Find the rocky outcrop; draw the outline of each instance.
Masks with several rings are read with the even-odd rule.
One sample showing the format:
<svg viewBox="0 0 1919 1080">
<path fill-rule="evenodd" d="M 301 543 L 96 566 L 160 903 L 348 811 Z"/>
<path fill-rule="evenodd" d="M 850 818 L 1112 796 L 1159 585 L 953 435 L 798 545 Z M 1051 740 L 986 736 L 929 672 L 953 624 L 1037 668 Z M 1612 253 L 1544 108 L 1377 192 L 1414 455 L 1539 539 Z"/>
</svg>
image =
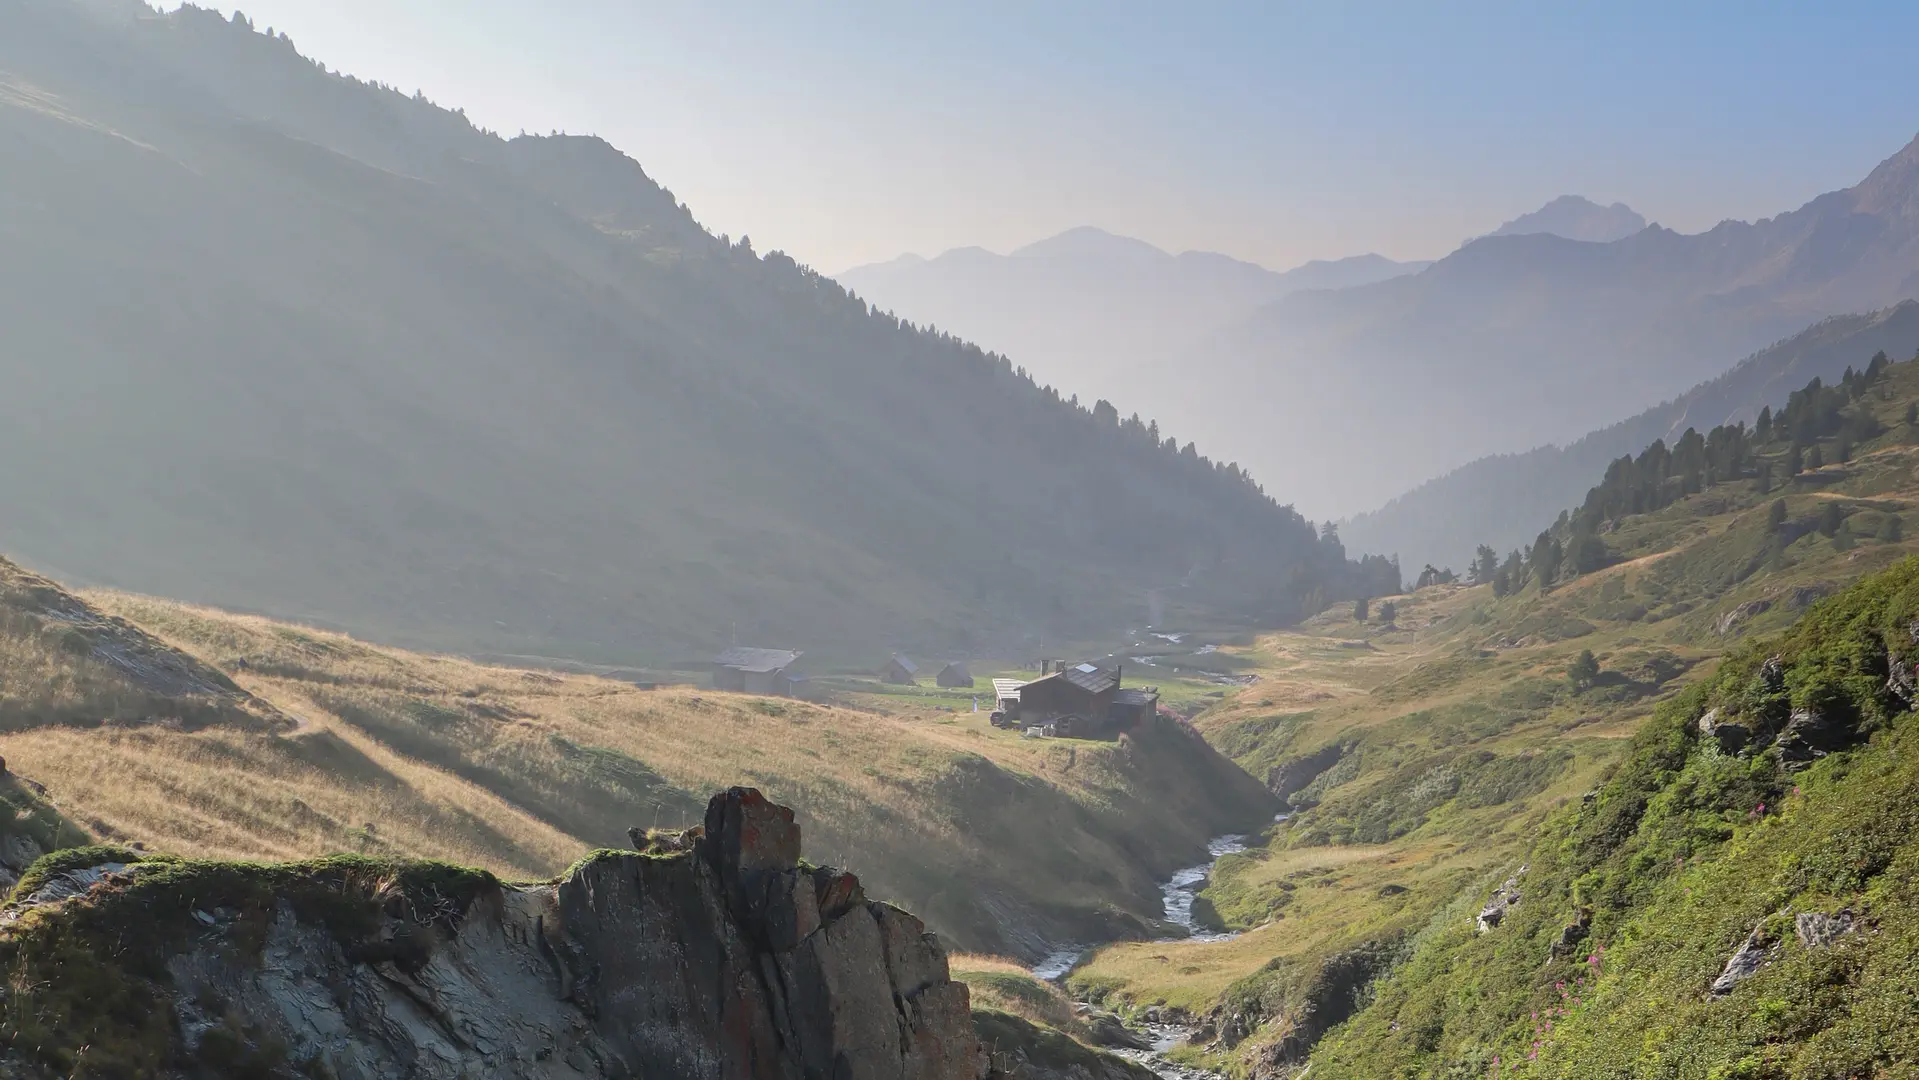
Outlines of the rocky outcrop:
<svg viewBox="0 0 1919 1080">
<path fill-rule="evenodd" d="M 1523 866 L 1513 877 L 1508 878 L 1502 886 L 1495 890 L 1488 902 L 1475 917 L 1476 928 L 1479 933 L 1486 933 L 1498 928 L 1508 911 L 1521 902 L 1522 894 L 1519 888 L 1519 880 L 1527 871 Z"/>
<path fill-rule="evenodd" d="M 747 1080 L 978 1080 L 986 1069 L 965 986 L 950 979 L 943 948 L 910 913 L 867 899 L 852 874 L 799 864 L 800 837 L 791 812 L 747 788 L 715 795 L 690 853 L 598 852 L 553 883 L 510 887 L 475 874 L 471 890 L 384 884 L 365 897 L 349 888 L 287 897 L 227 885 L 222 895 L 200 881 L 245 881 L 243 868 L 196 875 L 177 863 L 130 867 L 147 899 L 122 903 L 179 907 L 171 888 L 196 890 L 190 914 L 170 946 L 155 991 L 172 1011 L 172 1042 L 143 1075 L 194 1075 L 240 1059 L 261 1065 L 258 1075 L 325 1075 L 347 1080 L 410 1077 L 660 1077 Z M 106 888 L 87 909 L 93 917 L 117 895 Z"/>
<path fill-rule="evenodd" d="M 1697 728 L 1702 738 L 1712 740 L 1723 753 L 1737 754 L 1746 748 L 1753 740 L 1753 732 L 1747 725 L 1734 721 L 1721 719 L 1720 709 L 1714 708 L 1702 715 L 1697 722 Z"/>
<path fill-rule="evenodd" d="M 1714 625 L 1718 636 L 1727 636 L 1752 619 L 1770 610 L 1773 605 L 1772 600 L 1762 598 L 1740 604 L 1723 614 Z"/>
<path fill-rule="evenodd" d="M 1279 799 L 1286 800 L 1303 791 L 1317 778 L 1340 763 L 1347 751 L 1341 744 L 1329 744 L 1307 754 L 1287 759 L 1269 768 L 1266 778 L 1266 786 Z"/>
<path fill-rule="evenodd" d="M 1842 748 L 1850 741 L 1852 733 L 1843 729 L 1817 709 L 1796 709 L 1791 712 L 1787 723 L 1776 739 L 1779 759 L 1788 769 L 1802 769 L 1834 750 Z"/>
<path fill-rule="evenodd" d="M 1551 947 L 1549 954 L 1553 960 L 1563 960 L 1572 958 L 1580 952 L 1580 947 L 1590 935 L 1592 911 L 1586 908 L 1581 908 L 1576 911 L 1574 920 L 1563 927 L 1560 934 Z"/>
<path fill-rule="evenodd" d="M 1716 998 L 1732 992 L 1737 986 L 1758 973 L 1773 956 L 1775 943 L 1767 932 L 1763 922 L 1751 932 L 1743 944 L 1729 959 L 1721 974 L 1710 986 L 1709 993 Z"/>
</svg>

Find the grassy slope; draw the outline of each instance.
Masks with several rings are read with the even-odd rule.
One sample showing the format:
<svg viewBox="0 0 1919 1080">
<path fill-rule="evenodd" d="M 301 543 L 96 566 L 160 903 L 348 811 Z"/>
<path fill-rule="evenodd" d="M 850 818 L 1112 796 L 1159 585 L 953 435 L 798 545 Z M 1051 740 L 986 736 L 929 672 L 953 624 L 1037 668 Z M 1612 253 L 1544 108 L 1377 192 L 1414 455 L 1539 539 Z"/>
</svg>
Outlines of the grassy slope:
<svg viewBox="0 0 1919 1080">
<path fill-rule="evenodd" d="M 959 944 L 1000 949 L 1032 946 L 1007 935 L 1003 920 L 1060 934 L 1117 934 L 1159 913 L 1158 879 L 1195 858 L 1209 835 L 1263 821 L 1273 802 L 1255 781 L 1173 723 L 1138 732 L 1122 743 L 1024 739 L 991 729 L 984 716 L 873 695 L 848 708 L 678 688 L 648 691 L 604 679 L 502 668 L 372 646 L 341 635 L 121 594 L 88 594 L 92 606 L 233 688 L 202 697 L 148 694 L 89 649 L 63 643 L 68 630 L 22 598 L 55 586 L 7 567 L 7 579 L 28 584 L 1 594 L 0 668 L 13 673 L 0 696 L 8 764 L 47 787 L 58 809 L 95 836 L 198 857 L 295 858 L 340 850 L 447 858 L 516 876 L 545 876 L 591 847 L 625 845 L 627 827 L 693 823 L 714 788 L 750 783 L 798 809 L 812 857 L 858 869 L 874 892 L 918 911 Z"/>
<path fill-rule="evenodd" d="M 1083 987 L 1118 1002 L 1177 1004 L 1199 1013 L 1225 1002 L 1219 1017 L 1250 1029 L 1213 1046 L 1213 1060 L 1250 1063 L 1293 1031 L 1290 1021 L 1268 1023 L 1301 973 L 1366 944 L 1401 946 L 1443 912 L 1478 905 L 1517 866 L 1554 810 L 1589 790 L 1661 702 L 1714 672 L 1725 649 L 1788 625 L 1822 594 L 1893 563 L 1919 544 L 1875 540 L 1886 515 L 1910 516 L 1919 502 L 1919 458 L 1900 419 L 1907 401 L 1919 400 L 1919 364 L 1896 364 L 1868 403 L 1889 430 L 1843 465 L 1829 465 L 1769 494 L 1745 480 L 1717 486 L 1606 536 L 1619 562 L 1541 595 L 1537 585 L 1499 601 L 1486 588 L 1434 587 L 1397 600 L 1396 624 L 1356 623 L 1340 608 L 1240 652 L 1263 679 L 1197 717 L 1211 741 L 1250 770 L 1289 791 L 1308 809 L 1247 854 L 1224 860 L 1205 896 L 1225 924 L 1250 931 L 1234 941 L 1212 944 L 1121 944 L 1106 949 L 1075 976 Z M 1849 550 L 1812 528 L 1827 503 L 1837 503 L 1858 540 Z M 1604 671 L 1593 687 L 1574 690 L 1564 672 L 1585 647 L 1594 651 Z M 1775 551 L 1765 517 L 1779 497 L 1787 502 L 1790 543 Z"/>
<path fill-rule="evenodd" d="M 1822 605 L 1785 635 L 1740 649 L 1712 680 L 1665 705 L 1593 800 L 1556 812 L 1529 853 L 1523 902 L 1497 931 L 1477 936 L 1463 908 L 1425 927 L 1409 962 L 1381 986 L 1373 1006 L 1323 1044 L 1316 1060 L 1340 1076 L 1475 1075 L 1779 1078 L 1912 1076 L 1919 1068 L 1919 778 L 1919 721 L 1886 687 L 1887 664 L 1912 666 L 1913 622 L 1919 614 L 1919 561 L 1908 560 Z M 1786 704 L 1820 709 L 1870 742 L 1829 756 L 1801 774 L 1783 770 L 1771 749 L 1753 758 L 1729 756 L 1700 738 L 1694 721 L 1708 707 L 1747 717 Z M 1705 993 L 1730 956 L 1757 927 L 1772 940 L 1772 961 L 1755 976 L 1720 998 Z M 1794 915 L 1845 910 L 1860 916 L 1861 928 L 1826 950 L 1805 947 L 1792 931 Z M 1591 937 L 1568 955 L 1551 956 L 1551 946 L 1582 907 L 1590 913 Z M 1784 688 L 1770 706 L 1759 666 L 1772 654 L 1784 658 Z"/>
</svg>

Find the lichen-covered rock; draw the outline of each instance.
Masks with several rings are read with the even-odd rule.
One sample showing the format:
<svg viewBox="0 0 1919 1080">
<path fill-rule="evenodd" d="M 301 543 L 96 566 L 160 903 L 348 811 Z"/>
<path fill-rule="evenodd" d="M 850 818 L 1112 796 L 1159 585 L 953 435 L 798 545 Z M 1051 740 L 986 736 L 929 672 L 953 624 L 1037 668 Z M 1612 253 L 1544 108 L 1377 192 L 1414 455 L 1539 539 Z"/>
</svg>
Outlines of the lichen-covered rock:
<svg viewBox="0 0 1919 1080">
<path fill-rule="evenodd" d="M 1478 933 L 1486 933 L 1498 928 L 1509 909 L 1522 901 L 1522 894 L 1519 888 L 1519 879 L 1527 871 L 1522 867 L 1520 871 L 1495 890 L 1488 902 L 1476 916 L 1476 925 Z"/>
<path fill-rule="evenodd" d="M 195 1075 L 250 1061 L 257 1075 L 324 1075 L 346 1080 L 477 1077 L 661 1077 L 735 1080 L 978 1080 L 986 1068 L 965 985 L 951 981 L 940 943 L 909 913 L 865 900 L 851 874 L 798 866 L 798 834 L 790 812 L 738 787 L 713 798 L 706 834 L 689 854 L 602 852 L 549 885 L 507 886 L 492 882 L 458 901 L 392 888 L 338 898 L 309 890 L 292 899 L 267 893 L 231 908 L 198 898 L 188 905 L 153 991 L 171 1010 L 172 1042 L 139 1075 Z M 57 1047 L 46 1052 L 39 1075 L 57 1075 Z M 125 872 L 83 871 L 109 883 Z M 114 902 L 115 893 L 102 891 L 89 909 Z M 143 884 L 160 882 L 170 870 L 156 870 Z"/>
<path fill-rule="evenodd" d="M 1800 943 L 1810 949 L 1827 948 L 1855 929 L 1855 917 L 1851 911 L 1843 909 L 1835 914 L 1816 912 L 1801 912 L 1795 918 L 1795 934 Z"/>
</svg>

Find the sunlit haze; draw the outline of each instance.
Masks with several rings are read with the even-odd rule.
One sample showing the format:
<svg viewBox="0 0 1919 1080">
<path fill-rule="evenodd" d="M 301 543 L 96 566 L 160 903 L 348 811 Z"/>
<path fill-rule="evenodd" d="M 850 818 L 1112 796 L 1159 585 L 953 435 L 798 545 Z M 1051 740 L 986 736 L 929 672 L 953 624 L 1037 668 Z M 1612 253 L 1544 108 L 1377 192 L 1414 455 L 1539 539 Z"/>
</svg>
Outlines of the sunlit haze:
<svg viewBox="0 0 1919 1080">
<path fill-rule="evenodd" d="M 1815 21 L 1776 5 L 1304 4 L 752 4 L 512 3 L 499 0 L 255 0 L 243 10 L 335 68 L 465 108 L 476 123 L 501 131 L 599 133 L 635 157 L 716 232 L 744 234 L 829 272 L 898 255 L 973 245 L 1003 251 L 1077 225 L 1096 225 L 1170 250 L 1216 250 L 1276 268 L 1371 251 L 1402 259 L 1431 258 L 1561 193 L 1624 202 L 1668 227 L 1694 232 L 1727 217 L 1765 216 L 1852 180 L 1912 134 L 1907 43 L 1919 29 L 1919 12 L 1906 5 L 1827 5 Z"/>
</svg>

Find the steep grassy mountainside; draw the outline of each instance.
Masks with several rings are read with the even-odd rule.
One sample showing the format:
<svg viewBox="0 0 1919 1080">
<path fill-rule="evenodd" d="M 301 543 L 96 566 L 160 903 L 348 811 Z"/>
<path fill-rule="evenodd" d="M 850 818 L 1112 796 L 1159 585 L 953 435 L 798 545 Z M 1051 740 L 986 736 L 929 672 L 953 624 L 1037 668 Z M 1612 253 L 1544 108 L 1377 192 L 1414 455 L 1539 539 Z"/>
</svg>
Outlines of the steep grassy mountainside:
<svg viewBox="0 0 1919 1080">
<path fill-rule="evenodd" d="M 1654 226 L 1610 243 L 1580 242 L 1547 234 L 1477 239 L 1418 274 L 1347 290 L 1295 293 L 1136 381 L 1162 423 L 1183 431 L 1203 420 L 1213 448 L 1248 463 L 1259 476 L 1289 476 L 1288 491 L 1309 513 L 1341 516 L 1365 510 L 1474 459 L 1552 443 L 1617 421 L 1724 372 L 1741 358 L 1829 316 L 1882 309 L 1919 294 L 1919 141 L 1896 152 L 1857 184 L 1758 222 L 1728 221 L 1693 236 Z M 1330 447 L 1339 447 L 1339 470 L 1304 469 Z"/>
<path fill-rule="evenodd" d="M 1502 551 L 1530 542 L 1542 523 L 1576 503 L 1610 460 L 1622 454 L 1636 453 L 1656 439 L 1675 440 L 1688 426 L 1704 432 L 1719 424 L 1755 420 L 1760 409 L 1783 407 L 1789 393 L 1815 377 L 1835 382 L 1845 369 L 1880 351 L 1899 359 L 1919 353 L 1919 303 L 1906 302 L 1871 314 L 1835 316 L 1751 356 L 1730 371 L 1652 409 L 1569 443 L 1481 459 L 1427 482 L 1375 510 L 1342 522 L 1342 536 L 1354 550 L 1399 553 L 1403 565 L 1466 566 L 1478 544 L 1489 544 Z"/>
<path fill-rule="evenodd" d="M 1688 463 L 1639 492 L 1645 511 L 1605 519 L 1594 564 L 1581 573 L 1565 559 L 1541 589 L 1541 562 L 1497 585 L 1440 584 L 1371 604 L 1363 620 L 1347 605 L 1235 653 L 1260 681 L 1222 700 L 1195 718 L 1212 743 L 1265 781 L 1295 812 L 1248 851 L 1222 860 L 1198 908 L 1240 936 L 1224 942 L 1114 944 L 1073 975 L 1074 985 L 1124 1010 L 1161 1003 L 1185 1010 L 1201 1028 L 1185 1055 L 1268 1077 L 1302 1066 L 1327 1034 L 1366 1007 L 1374 980 L 1397 969 L 1435 933 L 1470 936 L 1473 917 L 1530 857 L 1541 833 L 1629 754 L 1630 740 L 1676 701 L 1737 663 L 1751 639 L 1790 628 L 1822 599 L 1919 551 L 1903 524 L 1919 505 L 1919 432 L 1904 418 L 1919 401 L 1919 363 L 1864 364 L 1878 374 L 1796 393 L 1766 441 L 1754 437 L 1705 484 Z M 1615 505 L 1627 477 L 1615 468 L 1592 505 Z M 1472 996 L 1457 969 L 1437 995 Z M 1365 1057 L 1365 1039 L 1344 1040 L 1345 1065 Z M 1583 511 L 1548 536 L 1569 542 Z M 1410 1075 L 1445 1074 L 1426 1058 Z"/>
<path fill-rule="evenodd" d="M 626 845 L 630 828 L 678 827 L 698 821 L 705 791 L 748 782 L 795 808 L 819 858 L 860 867 L 873 894 L 908 905 L 959 946 L 1037 957 L 1058 942 L 1143 934 L 1161 912 L 1158 881 L 1202 855 L 1207 837 L 1270 819 L 1274 800 L 1258 783 L 1173 722 L 1140 729 L 1120 743 L 1025 739 L 991 728 L 985 716 L 900 700 L 885 711 L 760 698 L 679 687 L 650 691 L 604 679 L 487 666 L 368 645 L 338 634 L 115 593 L 76 597 L 45 580 L 0 562 L 0 749 L 15 777 L 22 824 L 41 849 L 101 840 L 196 858 L 296 859 L 336 852 L 451 859 L 513 878 L 549 876 L 590 848 Z"/>
<path fill-rule="evenodd" d="M 1188 348 L 1208 333 L 1247 316 L 1265 304 L 1302 289 L 1342 288 L 1418 271 L 1425 263 L 1403 263 L 1372 255 L 1309 263 L 1281 273 L 1212 252 L 1168 253 L 1143 242 L 1080 227 L 1003 255 L 976 248 L 955 249 L 929 259 L 907 256 L 834 274 L 835 279 L 876 305 L 917 322 L 934 325 L 1013 358 L 1046 381 L 1078 391 L 1109 396 L 1126 411 L 1155 404 L 1129 393 L 1130 376 L 1141 366 Z"/>
<path fill-rule="evenodd" d="M 499 138 L 428 102 L 328 73 L 286 41 L 191 6 L 160 16 L 137 4 L 23 0 L 0 10 L 0 319 L 8 328 L 0 359 L 0 457 L 39 464 L 0 476 L 0 543 L 56 576 L 303 619 L 433 648 L 630 663 L 688 658 L 732 640 L 812 650 L 1020 648 L 1148 621 L 1148 590 L 1183 585 L 1163 600 L 1253 622 L 1295 617 L 1303 593 L 1359 591 L 1306 522 L 1232 467 L 1209 461 L 1151 425 L 1061 399 L 999 357 L 884 315 L 791 259 L 709 234 L 634 162 L 595 138 Z"/>
<path fill-rule="evenodd" d="M 1340 1076 L 1470 1075 L 1834 1078 L 1913 1075 L 1919 1056 L 1919 723 L 1912 714 L 1915 640 L 1919 640 L 1919 561 L 1907 561 L 1822 604 L 1779 639 L 1753 642 L 1728 658 L 1714 678 L 1665 705 L 1634 741 L 1631 753 L 1595 792 L 1554 814 L 1515 872 L 1512 906 L 1491 930 L 1477 930 L 1470 901 L 1431 920 L 1408 945 L 1409 958 L 1351 1023 L 1325 1040 L 1314 1061 Z"/>
</svg>

